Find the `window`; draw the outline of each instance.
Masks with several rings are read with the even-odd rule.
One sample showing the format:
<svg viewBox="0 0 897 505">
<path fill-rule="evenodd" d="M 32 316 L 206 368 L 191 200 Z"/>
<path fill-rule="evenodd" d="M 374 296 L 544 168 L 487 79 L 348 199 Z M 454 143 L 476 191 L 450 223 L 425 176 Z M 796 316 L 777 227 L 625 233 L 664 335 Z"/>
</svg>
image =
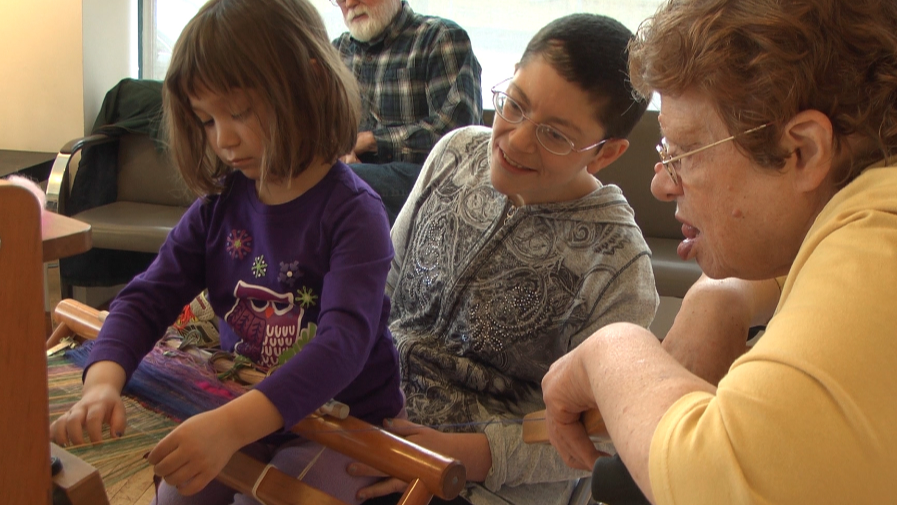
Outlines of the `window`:
<svg viewBox="0 0 897 505">
<path fill-rule="evenodd" d="M 634 32 L 643 19 L 654 13 L 662 0 L 527 0 L 516 2 L 505 0 L 409 0 L 410 5 L 418 13 L 441 16 L 454 21 L 466 29 L 471 38 L 475 53 L 483 68 L 482 83 L 485 108 L 491 103 L 490 87 L 513 74 L 514 66 L 529 40 L 547 21 L 569 13 L 580 12 L 602 13 L 618 20 Z M 144 24 L 146 36 L 144 40 L 144 78 L 163 79 L 169 62 L 172 48 L 183 27 L 206 0 L 144 0 Z M 326 0 L 311 0 L 321 14 L 332 40 L 345 30 L 340 9 Z"/>
<path fill-rule="evenodd" d="M 180 33 L 184 27 L 206 1 L 204 0 L 143 0 L 142 16 L 143 38 L 141 78 L 162 80 L 170 62 L 172 49 Z"/>
</svg>

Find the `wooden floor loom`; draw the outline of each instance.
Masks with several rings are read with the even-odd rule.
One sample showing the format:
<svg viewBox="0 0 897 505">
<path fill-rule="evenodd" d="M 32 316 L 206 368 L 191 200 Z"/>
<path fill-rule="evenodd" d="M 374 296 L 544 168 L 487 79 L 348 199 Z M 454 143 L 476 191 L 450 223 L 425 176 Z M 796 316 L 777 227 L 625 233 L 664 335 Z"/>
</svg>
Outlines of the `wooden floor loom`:
<svg viewBox="0 0 897 505">
<path fill-rule="evenodd" d="M 327 415 L 312 414 L 292 428 L 302 436 L 411 484 L 399 501 L 399 505 L 427 505 L 434 495 L 447 500 L 455 498 L 466 484 L 466 470 L 461 463 L 430 451 L 351 416 L 341 419 Z M 257 497 L 268 505 L 285 505 L 311 503 L 326 505 L 343 503 L 320 491 L 275 469 L 264 470 L 266 465 L 238 452 L 217 477 L 219 481 L 242 493 L 251 495 L 254 488 Z M 72 336 L 81 339 L 95 339 L 102 324 L 100 311 L 69 299 L 60 302 L 54 310 L 54 318 L 59 325 L 46 343 L 47 349 L 57 345 L 62 338 Z"/>
</svg>

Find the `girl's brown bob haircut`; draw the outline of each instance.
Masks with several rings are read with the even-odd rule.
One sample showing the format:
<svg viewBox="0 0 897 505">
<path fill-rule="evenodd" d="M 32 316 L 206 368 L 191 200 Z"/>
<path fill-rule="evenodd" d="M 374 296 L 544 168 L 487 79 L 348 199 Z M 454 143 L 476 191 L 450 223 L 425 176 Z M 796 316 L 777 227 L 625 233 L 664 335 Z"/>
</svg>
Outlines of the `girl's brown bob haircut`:
<svg viewBox="0 0 897 505">
<path fill-rule="evenodd" d="M 360 95 L 354 77 L 342 62 L 329 40 L 323 23 L 316 9 L 306 0 L 212 0 L 205 4 L 184 29 L 175 46 L 163 88 L 163 102 L 170 149 L 175 162 L 187 184 L 198 196 L 221 193 L 223 176 L 234 170 L 218 158 L 207 144 L 204 128 L 190 105 L 190 98 L 205 90 L 224 94 L 234 90 L 251 90 L 271 111 L 268 124 L 261 125 L 265 134 L 265 150 L 262 161 L 261 180 L 288 181 L 306 169 L 316 157 L 330 163 L 354 147 L 357 134 Z"/>
<path fill-rule="evenodd" d="M 736 137 L 735 141 L 758 165 L 780 169 L 789 155 L 778 144 L 784 126 L 798 111 L 817 110 L 825 114 L 833 123 L 835 148 L 839 150 L 848 135 L 862 139 L 860 150 L 852 153 L 852 163 L 834 176 L 841 186 L 853 180 L 869 163 L 897 155 L 897 3 L 893 0 L 670 0 L 639 28 L 636 39 L 630 47 L 630 74 L 634 87 L 642 93 L 654 91 L 673 96 L 694 90 L 710 98 L 731 135 L 769 122 L 771 126 L 753 134 Z"/>
</svg>

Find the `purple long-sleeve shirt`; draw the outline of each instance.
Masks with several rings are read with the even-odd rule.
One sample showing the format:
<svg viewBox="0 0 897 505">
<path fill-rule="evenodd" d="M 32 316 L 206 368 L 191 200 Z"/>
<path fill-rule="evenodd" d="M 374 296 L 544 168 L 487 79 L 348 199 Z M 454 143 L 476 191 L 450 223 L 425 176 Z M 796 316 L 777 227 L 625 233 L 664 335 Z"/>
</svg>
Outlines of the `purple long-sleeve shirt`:
<svg viewBox="0 0 897 505">
<path fill-rule="evenodd" d="M 379 197 L 345 165 L 338 161 L 319 183 L 296 199 L 281 205 L 266 205 L 259 201 L 253 182 L 237 172 L 228 178 L 224 193 L 194 203 L 168 237 L 148 271 L 134 278 L 114 301 L 86 366 L 106 359 L 120 364 L 129 376 L 188 302 L 207 286 L 211 304 L 220 321 L 221 346 L 265 366 L 275 365 L 295 350 L 294 344 L 311 339 L 290 359 L 257 386 L 283 415 L 285 427 L 290 427 L 331 398 L 349 404 L 352 415 L 376 424 L 398 413 L 402 406 L 397 355 L 387 325 L 390 303 L 383 290 L 393 253 L 388 222 Z"/>
</svg>

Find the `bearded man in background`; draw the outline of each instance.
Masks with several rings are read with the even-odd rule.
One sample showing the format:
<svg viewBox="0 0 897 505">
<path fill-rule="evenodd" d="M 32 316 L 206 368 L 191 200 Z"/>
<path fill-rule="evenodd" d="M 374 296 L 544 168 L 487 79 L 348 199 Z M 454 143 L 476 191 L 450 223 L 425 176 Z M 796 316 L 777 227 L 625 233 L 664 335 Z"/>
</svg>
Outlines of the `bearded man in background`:
<svg viewBox="0 0 897 505">
<path fill-rule="evenodd" d="M 363 107 L 356 147 L 342 159 L 381 196 L 392 224 L 411 190 L 427 155 L 438 140 L 446 133 L 460 126 L 482 124 L 481 67 L 473 52 L 467 32 L 454 22 L 443 18 L 415 14 L 405 0 L 331 0 L 341 9 L 348 31 L 333 41 L 345 63 L 353 72 L 360 85 Z"/>
</svg>

